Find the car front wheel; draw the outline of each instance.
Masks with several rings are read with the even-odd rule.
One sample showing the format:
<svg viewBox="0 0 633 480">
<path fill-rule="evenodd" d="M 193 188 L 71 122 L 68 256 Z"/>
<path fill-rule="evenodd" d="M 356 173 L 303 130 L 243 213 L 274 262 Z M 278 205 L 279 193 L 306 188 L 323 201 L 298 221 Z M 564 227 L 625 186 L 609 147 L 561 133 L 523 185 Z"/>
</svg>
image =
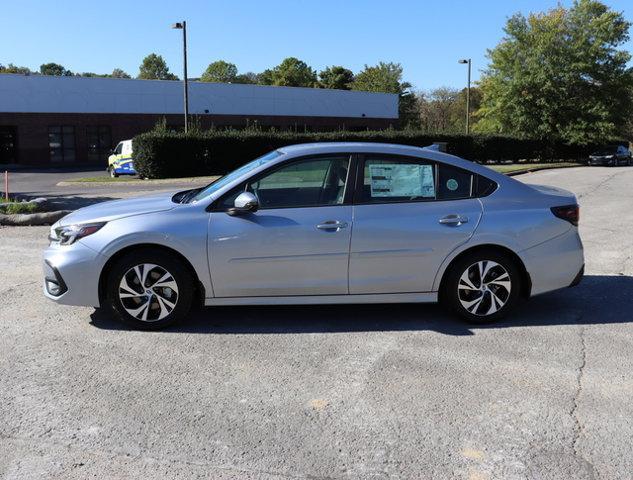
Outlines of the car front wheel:
<svg viewBox="0 0 633 480">
<path fill-rule="evenodd" d="M 108 275 L 106 296 L 107 304 L 116 317 L 137 329 L 156 330 L 175 323 L 187 315 L 192 303 L 194 283 L 190 273 L 182 262 L 160 250 L 147 249 L 129 253 L 118 260 L 112 267 Z"/>
<path fill-rule="evenodd" d="M 492 250 L 479 252 L 463 257 L 455 262 L 448 273 L 447 280 L 443 286 L 442 299 L 452 311 L 471 323 L 481 324 L 491 322 L 504 316 L 514 308 L 519 301 L 521 289 L 521 275 L 514 260 L 507 255 Z"/>
</svg>

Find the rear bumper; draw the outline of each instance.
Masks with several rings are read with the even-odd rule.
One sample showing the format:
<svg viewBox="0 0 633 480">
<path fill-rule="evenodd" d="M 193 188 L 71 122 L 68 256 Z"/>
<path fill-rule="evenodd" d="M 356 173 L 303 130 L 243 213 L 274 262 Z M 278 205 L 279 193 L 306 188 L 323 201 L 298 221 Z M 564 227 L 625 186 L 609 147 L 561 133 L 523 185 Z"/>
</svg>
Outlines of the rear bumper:
<svg viewBox="0 0 633 480">
<path fill-rule="evenodd" d="M 531 278 L 532 288 L 531 294 L 536 295 L 575 285 L 581 281 L 584 271 L 584 255 L 582 243 L 576 227 L 572 227 L 566 233 L 519 253 Z"/>
<path fill-rule="evenodd" d="M 583 264 L 580 271 L 578 273 L 572 282 L 569 286 L 569 287 L 573 287 L 576 286 L 581 283 L 582 280 L 584 276 L 585 265 Z"/>
</svg>

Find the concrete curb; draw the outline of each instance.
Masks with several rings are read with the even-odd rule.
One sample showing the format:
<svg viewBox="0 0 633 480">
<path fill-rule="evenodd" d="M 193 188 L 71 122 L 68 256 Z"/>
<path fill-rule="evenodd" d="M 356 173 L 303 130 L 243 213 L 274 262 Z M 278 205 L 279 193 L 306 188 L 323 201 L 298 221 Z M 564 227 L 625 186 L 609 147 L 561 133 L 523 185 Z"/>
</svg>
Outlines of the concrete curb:
<svg viewBox="0 0 633 480">
<path fill-rule="evenodd" d="M 575 168 L 582 167 L 585 165 L 579 164 L 578 165 L 560 166 L 554 167 L 550 167 L 546 166 L 540 167 L 528 168 L 511 172 L 505 173 L 506 176 L 515 176 L 530 173 L 536 172 L 544 170 L 562 169 L 569 168 Z"/>
<path fill-rule="evenodd" d="M 28 226 L 51 225 L 61 218 L 72 212 L 71 210 L 60 210 L 58 211 L 44 212 L 29 214 L 0 214 L 0 225 L 7 226 Z"/>
</svg>

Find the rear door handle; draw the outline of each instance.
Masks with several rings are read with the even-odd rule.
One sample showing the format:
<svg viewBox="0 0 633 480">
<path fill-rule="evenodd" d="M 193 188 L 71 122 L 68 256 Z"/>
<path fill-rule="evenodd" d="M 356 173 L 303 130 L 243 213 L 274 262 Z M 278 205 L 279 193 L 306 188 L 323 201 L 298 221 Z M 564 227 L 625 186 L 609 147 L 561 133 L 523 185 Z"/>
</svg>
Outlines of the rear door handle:
<svg viewBox="0 0 633 480">
<path fill-rule="evenodd" d="M 444 225 L 451 226 L 458 226 L 468 222 L 468 217 L 461 215 L 456 214 L 452 214 L 444 217 L 439 220 L 439 223 Z"/>
<path fill-rule="evenodd" d="M 348 223 L 344 222 L 329 220 L 331 221 L 325 221 L 321 223 L 316 225 L 316 228 L 320 230 L 337 230 L 337 231 L 348 226 Z"/>
</svg>

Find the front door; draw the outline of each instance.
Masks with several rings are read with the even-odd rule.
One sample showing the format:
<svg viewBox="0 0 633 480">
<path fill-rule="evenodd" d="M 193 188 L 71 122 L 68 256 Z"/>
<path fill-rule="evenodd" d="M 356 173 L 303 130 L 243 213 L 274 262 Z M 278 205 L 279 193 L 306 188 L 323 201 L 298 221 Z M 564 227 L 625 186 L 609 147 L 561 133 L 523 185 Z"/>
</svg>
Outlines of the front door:
<svg viewBox="0 0 633 480">
<path fill-rule="evenodd" d="M 359 172 L 357 195 L 354 210 L 354 222 L 350 255 L 349 289 L 351 294 L 428 292 L 432 290 L 434 279 L 441 264 L 451 251 L 471 237 L 480 220 L 482 208 L 478 199 L 472 197 L 474 175 L 461 169 L 416 158 L 375 156 L 367 158 Z"/>
<path fill-rule="evenodd" d="M 218 201 L 210 215 L 208 253 L 215 297 L 323 295 L 348 294 L 348 260 L 352 220 L 352 207 L 347 200 L 352 196 L 346 190 L 350 157 L 346 155 L 331 155 L 303 159 L 282 165 L 237 188 Z M 250 191 L 258 197 L 260 207 L 257 212 L 233 216 L 226 213 L 236 196 L 243 191 Z"/>
</svg>

